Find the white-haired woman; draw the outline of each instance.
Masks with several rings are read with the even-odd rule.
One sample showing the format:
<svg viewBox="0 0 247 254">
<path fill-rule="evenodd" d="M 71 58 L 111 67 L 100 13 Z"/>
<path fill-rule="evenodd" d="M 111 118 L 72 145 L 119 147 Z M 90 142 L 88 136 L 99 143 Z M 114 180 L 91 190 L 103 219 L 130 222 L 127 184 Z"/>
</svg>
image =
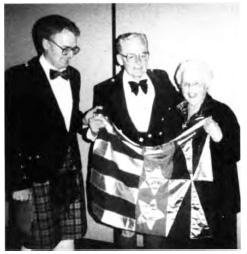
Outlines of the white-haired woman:
<svg viewBox="0 0 247 254">
<path fill-rule="evenodd" d="M 208 227 L 208 233 L 204 234 L 198 236 L 197 240 L 193 240 L 187 239 L 181 243 L 181 247 L 188 248 L 236 248 L 236 216 L 240 209 L 240 196 L 236 162 L 240 160 L 240 128 L 236 117 L 232 110 L 226 105 L 212 98 L 208 93 L 208 89 L 213 77 L 212 72 L 206 63 L 196 60 L 186 60 L 179 65 L 175 73 L 175 80 L 185 100 L 177 106 L 178 110 L 183 119 L 183 129 L 188 128 L 201 119 L 205 118 L 206 120 L 201 131 L 203 137 L 209 136 L 209 144 L 212 164 L 212 180 L 194 184 L 207 220 Z M 200 143 L 195 135 L 191 144 L 193 153 L 200 150 Z M 194 166 L 196 163 L 195 158 L 192 158 Z"/>
</svg>

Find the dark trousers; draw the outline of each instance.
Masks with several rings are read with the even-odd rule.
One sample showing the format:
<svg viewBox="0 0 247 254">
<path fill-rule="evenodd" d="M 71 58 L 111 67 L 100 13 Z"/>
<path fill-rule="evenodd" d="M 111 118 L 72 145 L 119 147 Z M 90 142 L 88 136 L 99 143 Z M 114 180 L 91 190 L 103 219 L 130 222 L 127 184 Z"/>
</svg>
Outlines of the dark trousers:
<svg viewBox="0 0 247 254">
<path fill-rule="evenodd" d="M 133 235 L 135 236 L 129 237 L 124 237 L 122 234 L 122 230 L 120 229 L 114 229 L 114 243 L 116 248 L 119 249 L 136 249 L 137 247 L 137 243 L 136 234 Z"/>
<path fill-rule="evenodd" d="M 137 237 L 135 233 L 132 237 L 124 237 L 122 234 L 122 230 L 120 229 L 115 229 L 114 232 L 114 240 L 116 248 L 121 249 L 136 249 L 137 247 Z M 142 248 L 149 249 L 162 249 L 163 243 L 165 239 L 164 237 L 149 235 L 143 235 L 144 243 L 144 247 Z"/>
</svg>

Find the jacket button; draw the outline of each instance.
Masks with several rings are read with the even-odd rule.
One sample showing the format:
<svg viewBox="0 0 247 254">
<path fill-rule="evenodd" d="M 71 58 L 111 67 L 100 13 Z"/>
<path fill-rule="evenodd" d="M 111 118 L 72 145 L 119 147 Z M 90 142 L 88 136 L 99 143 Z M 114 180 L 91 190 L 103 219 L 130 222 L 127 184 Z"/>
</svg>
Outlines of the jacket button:
<svg viewBox="0 0 247 254">
<path fill-rule="evenodd" d="M 163 116 L 161 119 L 162 122 L 165 120 Z"/>
<path fill-rule="evenodd" d="M 158 134 L 160 135 L 158 136 L 162 136 L 163 134 L 163 132 L 161 130 Z"/>
<path fill-rule="evenodd" d="M 144 140 L 144 138 L 143 137 L 139 137 L 139 142 L 143 142 Z"/>
<path fill-rule="evenodd" d="M 148 136 L 148 138 L 152 138 L 152 134 L 150 133 L 146 136 Z"/>
</svg>

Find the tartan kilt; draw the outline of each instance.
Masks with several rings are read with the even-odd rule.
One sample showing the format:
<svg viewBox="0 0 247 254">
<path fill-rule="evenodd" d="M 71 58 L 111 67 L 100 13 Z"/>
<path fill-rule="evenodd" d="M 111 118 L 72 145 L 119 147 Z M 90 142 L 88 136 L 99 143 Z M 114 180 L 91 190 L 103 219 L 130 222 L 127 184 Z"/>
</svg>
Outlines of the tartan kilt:
<svg viewBox="0 0 247 254">
<path fill-rule="evenodd" d="M 24 243 L 24 246 L 32 249 L 49 250 L 53 249 L 58 243 L 59 241 L 69 239 L 79 239 L 83 237 L 86 231 L 87 225 L 86 219 L 85 202 L 83 182 L 81 172 L 75 175 L 80 192 L 79 197 L 75 201 L 70 204 L 68 209 L 66 210 L 59 211 L 55 209 L 51 202 L 50 194 L 50 190 L 51 186 L 49 181 L 42 183 L 33 183 L 32 189 L 33 193 L 32 201 L 33 207 L 33 213 L 31 227 L 31 237 L 29 237 L 28 242 Z"/>
</svg>

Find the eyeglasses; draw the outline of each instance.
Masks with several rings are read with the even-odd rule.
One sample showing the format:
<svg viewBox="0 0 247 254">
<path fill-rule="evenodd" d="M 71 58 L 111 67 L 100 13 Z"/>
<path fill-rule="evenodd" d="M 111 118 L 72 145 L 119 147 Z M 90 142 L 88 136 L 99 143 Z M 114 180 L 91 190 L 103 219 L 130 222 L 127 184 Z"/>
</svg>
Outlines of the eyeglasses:
<svg viewBox="0 0 247 254">
<path fill-rule="evenodd" d="M 149 57 L 149 52 L 144 52 L 138 55 L 136 54 L 127 54 L 125 55 L 120 53 L 118 53 L 122 56 L 126 58 L 127 62 L 132 63 L 136 62 L 139 58 L 142 61 L 147 61 Z"/>
<path fill-rule="evenodd" d="M 73 54 L 74 55 L 75 55 L 79 53 L 80 49 L 78 46 L 72 47 L 64 47 L 64 48 L 59 45 L 54 41 L 50 39 L 48 40 L 51 42 L 62 50 L 62 55 L 68 55 L 72 50 Z"/>
<path fill-rule="evenodd" d="M 206 84 L 203 82 L 190 82 L 192 83 L 188 82 L 184 82 L 183 84 L 182 82 L 182 86 L 188 88 L 188 87 L 192 88 L 190 87 L 196 88 L 200 88 L 205 86 Z"/>
</svg>

